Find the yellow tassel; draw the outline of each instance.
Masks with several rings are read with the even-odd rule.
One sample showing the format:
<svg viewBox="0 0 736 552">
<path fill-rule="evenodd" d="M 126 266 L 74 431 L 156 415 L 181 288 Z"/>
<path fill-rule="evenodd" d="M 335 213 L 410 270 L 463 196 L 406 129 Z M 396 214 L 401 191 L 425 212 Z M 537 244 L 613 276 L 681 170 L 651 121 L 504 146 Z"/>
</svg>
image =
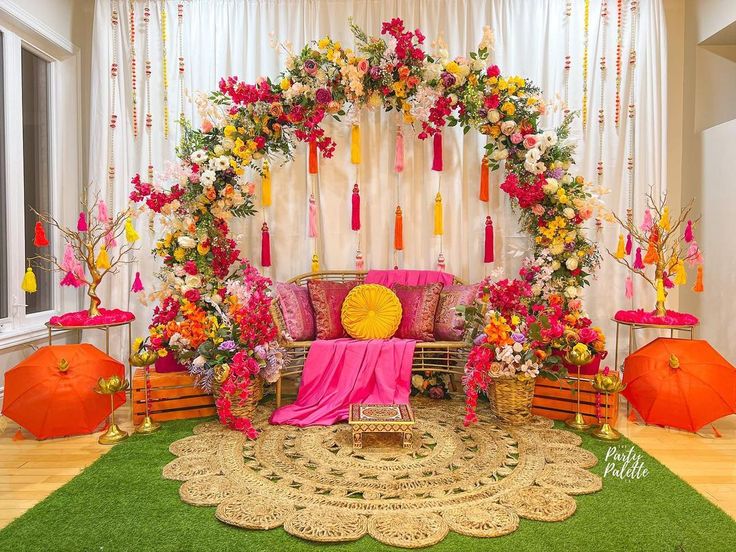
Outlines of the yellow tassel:
<svg viewBox="0 0 736 552">
<path fill-rule="evenodd" d="M 656 283 L 657 287 L 657 291 L 656 295 L 657 299 L 657 302 L 664 302 L 665 300 L 665 292 L 664 288 L 663 281 L 662 279 L 657 279 Z"/>
<path fill-rule="evenodd" d="M 102 245 L 95 263 L 97 268 L 102 270 L 109 269 L 111 265 L 109 259 L 106 247 L 105 245 Z"/>
<path fill-rule="evenodd" d="M 28 267 L 25 273 L 24 277 L 22 281 L 21 289 L 27 293 L 33 293 L 37 292 L 37 283 L 35 275 L 31 267 Z"/>
<path fill-rule="evenodd" d="M 659 222 L 659 226 L 665 231 L 670 231 L 670 223 L 669 206 L 664 206 L 661 218 Z"/>
<path fill-rule="evenodd" d="M 434 235 L 443 235 L 443 216 L 442 197 L 439 191 L 436 195 L 434 207 Z"/>
<path fill-rule="evenodd" d="M 352 125 L 351 132 L 351 144 L 350 148 L 351 154 L 351 163 L 356 164 L 360 164 L 361 162 L 360 128 L 359 125 L 355 124 L 356 125 Z"/>
<path fill-rule="evenodd" d="M 141 238 L 133 226 L 131 218 L 127 218 L 125 225 L 125 236 L 128 243 L 133 243 Z"/>
<path fill-rule="evenodd" d="M 697 273 L 696 282 L 693 288 L 693 292 L 704 292 L 703 279 L 703 266 L 699 265 L 697 268 Z"/>
<path fill-rule="evenodd" d="M 676 285 L 683 285 L 687 284 L 687 274 L 685 268 L 683 259 L 676 260 L 674 267 L 674 276 L 673 283 Z"/>
<path fill-rule="evenodd" d="M 272 202 L 271 189 L 271 180 L 270 165 L 268 161 L 264 160 L 263 164 L 262 189 L 262 203 L 263 207 L 267 207 L 271 206 Z"/>
<path fill-rule="evenodd" d="M 623 235 L 620 234 L 618 238 L 618 242 L 617 249 L 615 255 L 616 259 L 623 259 L 625 256 L 625 246 L 624 239 Z"/>
<path fill-rule="evenodd" d="M 311 267 L 311 271 L 314 273 L 315 272 L 319 272 L 320 270 L 319 258 L 317 253 L 314 253 L 312 257 Z"/>
</svg>

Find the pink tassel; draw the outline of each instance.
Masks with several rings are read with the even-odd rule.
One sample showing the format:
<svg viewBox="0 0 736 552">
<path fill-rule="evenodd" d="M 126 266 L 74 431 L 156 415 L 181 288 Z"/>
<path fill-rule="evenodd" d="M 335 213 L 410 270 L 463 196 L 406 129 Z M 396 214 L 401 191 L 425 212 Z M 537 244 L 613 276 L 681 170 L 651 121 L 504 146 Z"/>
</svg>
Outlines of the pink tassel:
<svg viewBox="0 0 736 552">
<path fill-rule="evenodd" d="M 83 281 L 85 277 L 85 271 L 84 267 L 81 262 L 80 262 L 75 259 L 73 268 L 72 268 L 71 272 L 73 272 L 78 279 Z"/>
<path fill-rule="evenodd" d="M 117 247 L 117 242 L 115 238 L 114 234 L 112 230 L 110 230 L 106 233 L 105 238 L 105 244 L 107 249 L 110 250 L 115 247 Z"/>
<path fill-rule="evenodd" d="M 363 256 L 360 250 L 357 250 L 355 260 L 355 267 L 356 271 L 361 271 L 365 270 L 365 264 Z"/>
<path fill-rule="evenodd" d="M 85 213 L 84 212 L 80 212 L 77 224 L 77 230 L 80 232 L 86 232 L 88 231 L 88 227 Z"/>
<path fill-rule="evenodd" d="M 703 264 L 703 258 L 702 254 L 699 249 L 697 242 L 693 239 L 690 243 L 687 256 L 687 262 L 692 266 Z"/>
<path fill-rule="evenodd" d="M 633 244 L 632 240 L 632 236 L 628 233 L 626 241 L 625 250 L 626 254 L 629 255 L 631 254 Z"/>
<path fill-rule="evenodd" d="M 491 217 L 487 215 L 485 223 L 485 233 L 484 256 L 484 263 L 489 263 L 494 261 L 494 240 L 493 225 Z"/>
<path fill-rule="evenodd" d="M 437 263 L 437 270 L 441 272 L 444 272 L 446 268 L 446 261 L 444 256 L 442 252 L 440 252 L 438 256 Z"/>
<path fill-rule="evenodd" d="M 397 131 L 395 146 L 395 161 L 394 170 L 397 174 L 403 172 L 404 168 L 404 140 L 403 133 L 400 126 Z"/>
<path fill-rule="evenodd" d="M 140 292 L 144 290 L 144 287 L 142 283 L 141 277 L 139 272 L 136 272 L 135 278 L 131 288 L 131 292 L 136 293 Z"/>
<path fill-rule="evenodd" d="M 352 198 L 351 226 L 353 231 L 357 231 L 361 229 L 360 212 L 360 200 L 359 187 L 356 182 L 353 187 Z"/>
<path fill-rule="evenodd" d="M 109 222 L 109 215 L 107 206 L 105 200 L 100 200 L 97 205 L 98 209 L 97 218 L 99 222 L 104 223 Z"/>
<path fill-rule="evenodd" d="M 433 157 L 432 170 L 440 172 L 443 171 L 443 140 L 441 131 L 434 134 L 433 141 Z"/>
<path fill-rule="evenodd" d="M 625 294 L 626 298 L 630 299 L 633 298 L 633 279 L 631 276 L 627 276 L 625 283 Z"/>
<path fill-rule="evenodd" d="M 317 210 L 316 201 L 314 195 L 310 193 L 309 202 L 309 222 L 308 237 L 318 237 L 317 216 Z"/>
<path fill-rule="evenodd" d="M 261 254 L 261 265 L 264 267 L 271 267 L 271 255 L 270 234 L 268 225 L 265 221 L 262 226 Z"/>
<path fill-rule="evenodd" d="M 667 272 L 665 272 L 667 271 L 663 272 L 663 286 L 668 289 L 671 289 L 675 287 Z"/>
<path fill-rule="evenodd" d="M 650 210 L 646 208 L 644 215 L 644 219 L 642 223 L 641 228 L 645 233 L 650 231 L 653 225 L 652 215 Z"/>
<path fill-rule="evenodd" d="M 72 272 L 76 264 L 76 261 L 73 248 L 71 244 L 67 242 L 64 252 L 62 260 L 59 267 L 68 272 Z"/>
<path fill-rule="evenodd" d="M 637 247 L 636 250 L 636 254 L 634 263 L 633 268 L 635 269 L 642 270 L 646 267 L 645 266 L 642 259 L 641 247 Z"/>
<path fill-rule="evenodd" d="M 694 238 L 692 226 L 692 221 L 688 220 L 684 234 L 684 238 L 685 242 L 690 243 L 692 242 Z"/>
<path fill-rule="evenodd" d="M 67 272 L 67 273 L 60 283 L 61 286 L 66 286 L 78 288 L 84 285 L 84 282 L 80 281 L 75 274 L 71 272 Z"/>
</svg>

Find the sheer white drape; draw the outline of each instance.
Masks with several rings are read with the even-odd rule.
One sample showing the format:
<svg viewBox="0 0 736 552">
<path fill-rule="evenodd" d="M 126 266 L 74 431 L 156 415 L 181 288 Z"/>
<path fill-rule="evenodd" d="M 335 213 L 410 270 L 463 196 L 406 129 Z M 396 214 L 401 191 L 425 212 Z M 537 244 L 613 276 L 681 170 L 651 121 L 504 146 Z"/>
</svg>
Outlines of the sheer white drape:
<svg viewBox="0 0 736 552">
<path fill-rule="evenodd" d="M 442 35 L 451 55 L 463 55 L 475 48 L 487 23 L 496 35 L 494 60 L 505 74 L 519 74 L 535 82 L 551 100 L 562 94 L 566 40 L 565 0 L 304 0 L 191 0 L 184 2 L 183 48 L 186 67 L 183 87 L 188 91 L 215 89 L 221 76 L 236 75 L 250 83 L 260 76 L 276 76 L 286 63 L 284 51 L 271 47 L 272 40 L 289 41 L 296 48 L 327 34 L 351 48 L 354 42 L 347 23 L 350 17 L 370 34 L 379 34 L 381 21 L 401 16 L 409 28 L 419 27 L 431 41 Z M 638 59 L 633 97 L 629 98 L 629 1 L 623 1 L 626 11 L 623 41 L 622 114 L 620 128 L 613 126 L 616 55 L 616 2 L 608 1 L 608 24 L 600 17 L 601 1 L 589 2 L 588 125 L 584 133 L 579 119 L 574 128 L 579 173 L 595 181 L 598 158 L 601 73 L 599 60 L 606 34 L 607 77 L 605 82 L 604 185 L 612 190 L 604 200 L 615 212 L 624 213 L 632 195 L 635 212 L 642 210 L 643 192 L 652 184 L 657 194 L 666 181 L 666 37 L 661 0 L 641 1 L 636 50 Z M 434 268 L 442 246 L 448 271 L 475 282 L 500 265 L 513 277 L 530 242 L 519 230 L 507 198 L 498 188 L 498 174 L 492 176 L 490 205 L 477 200 L 482 137 L 451 129 L 445 130 L 445 171 L 440 175 L 431 171 L 431 144 L 419 141 L 406 129 L 406 168 L 400 180 L 399 200 L 404 212 L 405 251 L 399 265 L 409 268 Z M 335 157 L 320 161 L 319 188 L 320 234 L 318 246 L 323 269 L 353 268 L 358 237 L 350 229 L 350 195 L 356 176 L 361 186 L 362 216 L 361 248 L 369 268 L 393 267 L 393 220 L 397 197 L 393 160 L 396 114 L 366 111 L 361 117 L 363 163 L 357 167 L 349 163 L 349 128 L 344 124 L 331 124 L 328 131 L 339 142 Z M 307 235 L 307 200 L 311 184 L 306 174 L 306 147 L 299 146 L 293 163 L 273 168 L 273 205 L 265 213 L 271 229 L 273 267 L 264 271 L 279 281 L 309 270 L 313 246 Z M 176 1 L 151 2 L 150 58 L 152 62 L 151 101 L 153 120 L 153 164 L 158 171 L 175 158 L 179 94 Z M 132 99 L 129 69 L 128 2 L 121 1 L 118 96 L 115 160 L 117 178 L 112 193 L 115 210 L 126 205 L 130 178 L 138 171 L 144 176 L 149 155 L 143 117 L 145 111 L 143 1 L 136 1 L 139 137 L 134 140 L 131 122 Z M 96 1 L 92 81 L 90 174 L 96 186 L 105 189 L 107 181 L 108 108 L 111 89 L 110 66 L 112 53 L 111 0 Z M 130 308 L 139 316 L 140 332 L 149 318 L 149 307 L 140 306 L 128 290 L 135 271 L 139 269 L 149 290 L 154 284 L 155 263 L 147 251 L 152 241 L 143 221 L 138 225 L 145 242 L 138 261 L 104 289 L 107 305 Z M 616 309 L 625 307 L 623 270 L 607 258 L 592 289 L 586 293 L 586 304 L 595 321 L 604 325 Z M 569 104 L 574 111 L 582 108 L 583 0 L 573 0 L 569 27 L 572 64 L 569 80 Z M 164 140 L 161 38 L 161 6 L 167 6 L 170 137 Z M 265 214 L 234 224 L 243 254 L 259 263 L 260 227 Z M 626 166 L 630 137 L 627 104 L 636 104 L 635 189 L 629 190 Z M 482 264 L 484 215 L 492 214 L 495 230 L 496 264 Z M 439 185 L 444 199 L 445 233 L 442 244 L 432 233 L 432 206 Z M 618 230 L 609 225 L 601 234 L 602 246 L 614 246 Z M 195 106 L 185 101 L 184 115 L 197 121 Z M 553 110 L 544 125 L 555 127 L 562 115 Z"/>
</svg>

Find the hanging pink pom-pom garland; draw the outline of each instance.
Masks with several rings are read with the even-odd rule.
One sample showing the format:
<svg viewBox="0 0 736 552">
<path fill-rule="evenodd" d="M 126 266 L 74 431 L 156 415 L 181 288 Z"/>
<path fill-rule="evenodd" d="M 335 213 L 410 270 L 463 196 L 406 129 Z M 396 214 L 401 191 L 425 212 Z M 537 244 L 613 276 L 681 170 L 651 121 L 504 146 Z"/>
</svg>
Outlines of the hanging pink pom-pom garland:
<svg viewBox="0 0 736 552">
<path fill-rule="evenodd" d="M 353 231 L 358 231 L 361 227 L 361 207 L 360 200 L 359 187 L 356 182 L 353 187 L 352 197 L 351 204 L 352 202 L 351 219 L 351 227 Z"/>
<path fill-rule="evenodd" d="M 484 261 L 484 263 L 489 263 L 494 261 L 494 240 L 493 225 L 492 220 L 490 216 L 486 216 L 485 227 Z"/>
<path fill-rule="evenodd" d="M 97 207 L 97 220 L 101 223 L 107 223 L 110 219 L 106 202 L 103 200 L 99 200 Z"/>
<path fill-rule="evenodd" d="M 443 138 L 441 132 L 437 132 L 433 137 L 433 155 L 432 170 L 439 172 L 443 171 Z"/>
<path fill-rule="evenodd" d="M 136 272 L 136 274 L 131 288 L 131 292 L 136 293 L 143 291 L 144 291 L 144 287 L 141 279 L 140 272 Z"/>
</svg>

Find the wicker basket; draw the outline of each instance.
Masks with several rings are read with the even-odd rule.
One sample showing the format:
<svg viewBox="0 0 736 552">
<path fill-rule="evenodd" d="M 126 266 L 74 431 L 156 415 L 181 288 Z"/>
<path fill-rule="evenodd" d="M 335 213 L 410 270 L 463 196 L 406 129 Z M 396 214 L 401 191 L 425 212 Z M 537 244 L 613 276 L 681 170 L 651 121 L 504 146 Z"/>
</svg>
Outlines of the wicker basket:
<svg viewBox="0 0 736 552">
<path fill-rule="evenodd" d="M 535 387 L 535 379 L 531 378 L 523 381 L 515 377 L 507 377 L 503 378 L 494 378 L 489 388 L 489 397 L 492 414 L 504 423 L 515 425 L 522 425 L 529 422 L 533 416 L 531 410 Z"/>
<path fill-rule="evenodd" d="M 232 405 L 231 410 L 233 414 L 236 418 L 252 418 L 254 415 L 259 402 L 263 398 L 264 384 L 263 378 L 259 376 L 255 376 L 248 385 L 248 397 L 242 402 L 239 397 L 230 397 Z M 216 399 L 220 397 L 221 389 L 221 385 L 213 381 L 213 394 Z"/>
</svg>

